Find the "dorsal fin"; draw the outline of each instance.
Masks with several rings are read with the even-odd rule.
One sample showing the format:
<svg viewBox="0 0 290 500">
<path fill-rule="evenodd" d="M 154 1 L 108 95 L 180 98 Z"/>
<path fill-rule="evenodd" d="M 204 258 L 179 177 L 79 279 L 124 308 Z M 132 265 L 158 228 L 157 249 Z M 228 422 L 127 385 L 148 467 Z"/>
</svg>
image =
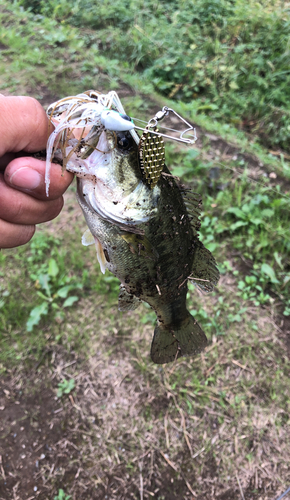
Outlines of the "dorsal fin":
<svg viewBox="0 0 290 500">
<path fill-rule="evenodd" d="M 179 188 L 185 205 L 187 210 L 188 215 L 193 230 L 194 236 L 196 236 L 200 228 L 201 223 L 199 218 L 201 213 L 202 199 L 200 194 L 194 192 L 190 189 L 179 183 Z"/>
<path fill-rule="evenodd" d="M 191 272 L 189 278 L 190 281 L 201 290 L 205 292 L 211 292 L 217 284 L 219 280 L 220 274 L 216 265 L 216 261 L 211 253 L 198 238 L 198 233 L 201 224 L 200 217 L 202 203 L 202 199 L 200 194 L 193 192 L 185 186 L 179 183 L 179 188 L 184 201 L 193 231 L 194 237 L 194 258 Z"/>
</svg>

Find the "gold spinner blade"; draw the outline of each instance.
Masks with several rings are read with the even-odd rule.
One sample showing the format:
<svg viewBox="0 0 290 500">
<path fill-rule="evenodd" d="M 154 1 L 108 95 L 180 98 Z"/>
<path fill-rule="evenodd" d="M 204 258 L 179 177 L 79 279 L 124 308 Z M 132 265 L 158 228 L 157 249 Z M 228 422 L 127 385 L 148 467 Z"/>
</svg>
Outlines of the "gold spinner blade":
<svg viewBox="0 0 290 500">
<path fill-rule="evenodd" d="M 152 189 L 154 188 L 158 181 L 161 175 L 165 162 L 165 148 L 163 138 L 160 136 L 155 134 L 151 134 L 149 130 L 146 128 L 141 136 L 138 148 L 139 150 L 139 162 L 143 177 L 147 185 Z M 154 132 L 158 131 L 156 127 L 152 128 Z"/>
</svg>

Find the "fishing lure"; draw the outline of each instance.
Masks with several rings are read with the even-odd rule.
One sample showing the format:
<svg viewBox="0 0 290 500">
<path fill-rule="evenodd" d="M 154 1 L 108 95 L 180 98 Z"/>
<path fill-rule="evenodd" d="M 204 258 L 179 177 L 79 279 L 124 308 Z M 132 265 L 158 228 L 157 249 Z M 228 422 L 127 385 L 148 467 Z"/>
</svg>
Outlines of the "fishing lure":
<svg viewBox="0 0 290 500">
<path fill-rule="evenodd" d="M 82 159 L 88 158 L 96 148 L 101 134 L 105 129 L 114 132 L 129 132 L 138 146 L 140 167 L 145 182 L 152 190 L 157 183 L 164 166 L 165 157 L 164 138 L 190 145 L 194 144 L 197 139 L 195 129 L 182 117 L 172 109 L 166 106 L 156 113 L 154 117 L 149 120 L 145 128 L 137 126 L 132 118 L 127 115 L 116 92 L 112 91 L 106 94 L 91 90 L 76 96 L 69 96 L 54 103 L 49 106 L 47 112 L 51 122 L 55 125 L 55 129 L 49 138 L 47 146 L 46 175 L 45 173 L 46 192 L 48 196 L 50 181 L 50 168 L 51 162 L 56 153 L 57 149 L 60 149 L 64 170 L 75 152 Z M 161 133 L 156 126 L 169 114 L 173 114 L 188 127 L 181 131 L 176 131 L 180 136 L 175 136 Z M 135 130 L 142 130 L 143 134 L 140 139 Z"/>
</svg>

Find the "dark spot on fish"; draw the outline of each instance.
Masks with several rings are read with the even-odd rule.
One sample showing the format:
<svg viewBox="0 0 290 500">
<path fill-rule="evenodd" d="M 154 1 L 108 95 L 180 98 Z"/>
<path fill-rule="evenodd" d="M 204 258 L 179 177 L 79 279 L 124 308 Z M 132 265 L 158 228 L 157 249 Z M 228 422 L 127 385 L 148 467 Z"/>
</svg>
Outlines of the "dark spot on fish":
<svg viewBox="0 0 290 500">
<path fill-rule="evenodd" d="M 114 246 L 112 248 L 113 250 L 117 250 L 115 249 L 118 247 Z"/>
<path fill-rule="evenodd" d="M 126 276 L 125 278 L 125 282 L 126 284 L 130 283 L 130 279 L 129 276 Z"/>
<path fill-rule="evenodd" d="M 118 201 L 113 201 L 113 204 L 116 205 L 118 204 Z"/>
<path fill-rule="evenodd" d="M 136 295 L 138 296 L 142 294 L 142 285 L 138 280 L 136 283 Z"/>
<path fill-rule="evenodd" d="M 107 249 L 104 249 L 104 254 L 107 261 L 107 262 L 111 262 L 110 261 L 109 255 Z"/>
<path fill-rule="evenodd" d="M 138 202 L 137 201 L 136 206 L 140 206 L 140 203 Z"/>
</svg>

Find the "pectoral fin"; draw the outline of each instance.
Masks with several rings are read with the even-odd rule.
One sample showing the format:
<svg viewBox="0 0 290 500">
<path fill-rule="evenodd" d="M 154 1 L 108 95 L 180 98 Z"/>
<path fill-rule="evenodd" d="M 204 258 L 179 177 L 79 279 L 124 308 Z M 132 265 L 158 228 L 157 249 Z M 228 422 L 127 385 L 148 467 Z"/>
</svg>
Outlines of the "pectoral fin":
<svg viewBox="0 0 290 500">
<path fill-rule="evenodd" d="M 123 285 L 121 283 L 120 288 L 120 290 L 118 302 L 118 310 L 123 311 L 123 312 L 132 310 L 136 309 L 139 305 L 141 301 L 141 300 L 136 297 L 133 295 L 128 293 Z"/>
<path fill-rule="evenodd" d="M 84 233 L 81 240 L 83 245 L 85 246 L 89 246 L 96 243 L 94 237 L 89 229 L 87 229 Z"/>
<path fill-rule="evenodd" d="M 151 258 L 154 256 L 157 256 L 157 253 L 146 236 L 129 232 L 122 232 L 121 236 L 128 244 L 130 248 L 130 251 L 144 257 Z"/>
</svg>

